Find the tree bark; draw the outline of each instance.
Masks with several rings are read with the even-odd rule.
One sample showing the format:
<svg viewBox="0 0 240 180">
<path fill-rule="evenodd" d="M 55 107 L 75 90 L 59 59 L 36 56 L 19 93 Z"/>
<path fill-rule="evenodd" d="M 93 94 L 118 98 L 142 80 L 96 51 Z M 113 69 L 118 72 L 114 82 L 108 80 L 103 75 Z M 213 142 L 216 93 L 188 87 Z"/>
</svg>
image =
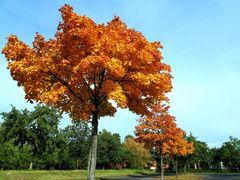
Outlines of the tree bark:
<svg viewBox="0 0 240 180">
<path fill-rule="evenodd" d="M 187 164 L 187 162 L 185 162 L 184 165 L 184 174 L 186 174 Z"/>
<path fill-rule="evenodd" d="M 161 171 L 161 179 L 164 180 L 164 176 L 163 165 L 163 156 L 161 151 L 160 154 L 161 152 L 160 157 Z"/>
<path fill-rule="evenodd" d="M 96 165 L 97 149 L 97 144 L 98 128 L 98 112 L 93 112 L 92 115 L 92 124 L 91 141 L 89 154 L 88 165 L 88 173 L 87 180 L 95 180 L 95 173 Z"/>
<path fill-rule="evenodd" d="M 32 160 L 29 165 L 29 170 L 32 170 L 33 164 Z"/>
<path fill-rule="evenodd" d="M 176 158 L 175 163 L 175 169 L 176 177 L 178 177 L 178 160 Z"/>
<path fill-rule="evenodd" d="M 197 167 L 197 164 L 195 162 L 194 164 L 194 168 L 196 171 Z"/>
</svg>

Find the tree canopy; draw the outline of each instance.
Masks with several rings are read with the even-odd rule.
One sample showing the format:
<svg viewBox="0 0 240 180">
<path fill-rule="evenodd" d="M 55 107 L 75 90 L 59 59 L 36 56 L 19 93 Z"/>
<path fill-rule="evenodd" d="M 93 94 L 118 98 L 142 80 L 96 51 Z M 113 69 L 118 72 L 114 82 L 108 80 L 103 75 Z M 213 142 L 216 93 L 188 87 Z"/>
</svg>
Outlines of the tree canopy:
<svg viewBox="0 0 240 180">
<path fill-rule="evenodd" d="M 159 42 L 150 43 L 140 32 L 128 28 L 117 16 L 107 24 L 96 24 L 93 20 L 86 16 L 80 16 L 73 12 L 73 7 L 66 5 L 60 9 L 63 21 L 59 25 L 55 37 L 45 41 L 43 36 L 37 33 L 32 47 L 21 41 L 14 35 L 8 36 L 8 41 L 2 52 L 6 57 L 9 62 L 8 66 L 11 72 L 13 79 L 17 81 L 19 86 L 23 86 L 26 94 L 26 99 L 30 101 L 34 100 L 38 102 L 43 102 L 49 105 L 56 107 L 65 112 L 69 112 L 75 120 L 89 120 L 93 111 L 98 111 L 100 116 L 113 115 L 116 110 L 108 100 L 115 100 L 118 106 L 123 108 L 127 107 L 132 111 L 138 114 L 145 114 L 151 106 L 153 102 L 167 100 L 165 93 L 171 91 L 171 82 L 170 67 L 162 62 L 162 56 L 159 50 L 162 47 Z"/>
</svg>

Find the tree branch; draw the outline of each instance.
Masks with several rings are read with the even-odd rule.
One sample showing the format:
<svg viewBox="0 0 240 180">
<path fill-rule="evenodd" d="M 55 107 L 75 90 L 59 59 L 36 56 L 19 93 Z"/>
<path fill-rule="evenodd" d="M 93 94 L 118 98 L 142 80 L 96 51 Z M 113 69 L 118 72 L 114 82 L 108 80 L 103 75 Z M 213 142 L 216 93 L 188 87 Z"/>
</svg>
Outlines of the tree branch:
<svg viewBox="0 0 240 180">
<path fill-rule="evenodd" d="M 49 71 L 49 72 L 52 76 L 58 80 L 65 86 L 66 86 L 71 93 L 84 104 L 85 104 L 85 101 L 79 96 L 75 93 L 67 82 L 63 80 L 55 74 L 50 70 Z"/>
</svg>

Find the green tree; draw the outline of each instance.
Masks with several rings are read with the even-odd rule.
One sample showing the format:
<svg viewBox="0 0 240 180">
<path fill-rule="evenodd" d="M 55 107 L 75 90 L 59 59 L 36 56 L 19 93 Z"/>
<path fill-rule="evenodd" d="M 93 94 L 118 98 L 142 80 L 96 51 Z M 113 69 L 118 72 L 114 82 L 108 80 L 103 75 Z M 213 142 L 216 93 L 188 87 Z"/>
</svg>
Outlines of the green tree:
<svg viewBox="0 0 240 180">
<path fill-rule="evenodd" d="M 0 153 L 0 165 L 1 169 L 13 169 L 17 158 L 17 153 L 13 140 L 11 141 L 5 142 L 1 144 Z"/>
<path fill-rule="evenodd" d="M 64 135 L 67 139 L 68 153 L 68 155 L 70 159 L 74 165 L 71 167 L 77 169 L 86 168 L 87 166 L 88 154 L 90 146 L 91 131 L 87 123 L 85 122 L 74 122 L 73 124 L 66 127 L 63 131 Z"/>
<path fill-rule="evenodd" d="M 97 167 L 105 169 L 106 168 L 116 168 L 118 163 L 120 163 L 121 159 L 121 142 L 119 134 L 112 134 L 111 132 L 104 130 L 103 130 L 99 132 L 98 143 L 98 148 L 97 153 L 98 151 L 97 158 Z"/>
<path fill-rule="evenodd" d="M 231 136 L 229 137 L 229 141 L 223 143 L 222 147 L 220 148 L 221 154 L 221 159 L 224 165 L 229 169 L 234 171 L 239 172 L 240 168 L 240 140 Z"/>
<path fill-rule="evenodd" d="M 185 169 L 187 165 L 195 167 L 193 168 L 195 169 L 203 169 L 201 168 L 209 169 L 211 164 L 213 161 L 212 153 L 211 150 L 206 143 L 206 142 L 199 141 L 198 139 L 191 134 L 190 135 L 186 137 L 186 140 L 193 143 L 193 147 L 194 151 L 193 153 L 188 155 L 184 158 L 185 164 Z"/>
<path fill-rule="evenodd" d="M 3 169 L 26 169 L 28 166 L 30 161 L 29 160 L 31 157 L 31 149 L 30 147 L 26 145 L 21 146 L 16 146 L 14 143 L 14 141 L 16 140 L 12 139 L 8 141 L 0 144 L 0 168 Z"/>
<path fill-rule="evenodd" d="M 0 133 L 1 139 L 1 143 L 8 142 L 9 140 L 13 140 L 14 145 L 18 145 L 22 146 L 28 142 L 29 130 L 28 126 L 29 126 L 31 120 L 30 117 L 30 113 L 27 109 L 20 111 L 14 107 L 12 105 L 12 107 L 11 111 L 6 113 L 6 112 L 0 114 L 2 117 L 3 121 L 1 125 Z"/>
<path fill-rule="evenodd" d="M 58 152 L 58 160 L 56 166 L 55 164 L 56 169 L 73 169 L 75 164 L 74 163 L 73 164 L 70 156 L 72 154 L 69 151 L 69 139 L 66 135 L 63 129 L 60 129 L 55 138 L 55 146 L 58 148 L 54 149 Z"/>
<path fill-rule="evenodd" d="M 211 168 L 217 170 L 217 171 L 221 170 L 220 164 L 223 160 L 222 159 L 222 152 L 221 148 L 222 147 L 218 148 L 215 147 L 211 149 L 211 153 L 212 153 L 213 160 Z"/>
<path fill-rule="evenodd" d="M 62 142 L 66 142 L 60 138 L 60 133 L 58 129 L 58 126 L 61 116 L 55 109 L 51 109 L 47 107 L 38 105 L 34 109 L 33 111 L 24 110 L 20 111 L 13 107 L 11 111 L 6 113 L 2 113 L 3 121 L 1 125 L 0 132 L 0 137 L 1 151 L 4 156 L 8 158 L 7 152 L 9 152 L 9 160 L 4 162 L 10 167 L 13 168 L 26 168 L 26 164 L 29 163 L 29 168 L 31 169 L 34 161 L 35 167 L 41 169 L 48 168 L 46 169 L 55 168 L 59 162 L 59 156 L 62 152 L 63 147 L 67 145 Z M 14 161 L 9 161 L 14 158 L 12 157 L 16 157 Z M 4 149 L 9 149 L 6 153 Z"/>
<path fill-rule="evenodd" d="M 30 112 L 26 109 L 21 111 L 17 110 L 16 108 L 12 106 L 12 108 L 10 112 L 6 113 L 2 113 L 0 114 L 2 117 L 3 121 L 0 127 L 0 163 L 2 168 L 11 169 L 17 168 L 18 169 L 26 169 L 26 168 L 30 162 L 31 157 L 32 155 L 31 146 L 28 145 L 28 138 L 29 134 L 28 127 L 30 120 L 29 116 Z"/>
<path fill-rule="evenodd" d="M 29 144 L 31 145 L 33 154 L 33 162 L 35 161 L 37 167 L 42 169 L 45 168 L 49 169 L 49 168 L 54 166 L 56 164 L 57 160 L 57 141 L 56 143 L 58 132 L 58 125 L 60 121 L 61 116 L 62 115 L 55 110 L 56 109 L 45 107 L 47 106 L 41 106 L 39 105 L 34 107 L 34 111 L 30 112 L 30 117 L 31 121 L 29 125 Z"/>
</svg>

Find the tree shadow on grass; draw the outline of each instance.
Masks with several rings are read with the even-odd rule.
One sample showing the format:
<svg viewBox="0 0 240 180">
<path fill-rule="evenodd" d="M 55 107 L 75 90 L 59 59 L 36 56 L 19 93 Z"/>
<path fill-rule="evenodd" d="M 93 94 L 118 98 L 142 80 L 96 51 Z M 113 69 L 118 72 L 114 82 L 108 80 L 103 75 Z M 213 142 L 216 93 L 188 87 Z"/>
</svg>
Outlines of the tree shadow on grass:
<svg viewBox="0 0 240 180">
<path fill-rule="evenodd" d="M 138 172 L 139 175 L 130 175 L 122 177 L 116 178 L 98 178 L 98 180 L 123 180 L 134 179 L 138 180 L 137 179 L 141 180 L 148 179 L 159 179 L 161 175 L 162 174 L 147 174 L 142 172 Z M 172 176 L 175 174 L 173 173 L 168 173 L 164 174 L 164 176 Z"/>
</svg>

